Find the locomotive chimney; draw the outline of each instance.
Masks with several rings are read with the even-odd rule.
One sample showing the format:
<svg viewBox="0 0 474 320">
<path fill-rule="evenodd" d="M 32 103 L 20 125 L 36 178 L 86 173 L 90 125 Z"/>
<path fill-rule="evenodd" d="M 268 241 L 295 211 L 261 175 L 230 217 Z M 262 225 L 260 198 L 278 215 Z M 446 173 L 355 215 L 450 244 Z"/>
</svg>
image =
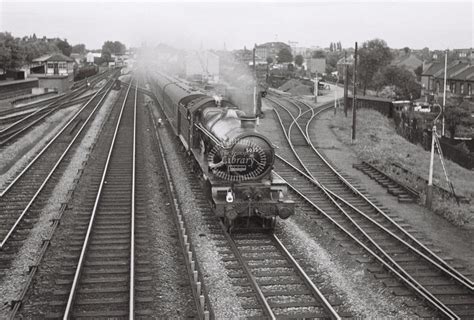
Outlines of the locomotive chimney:
<svg viewBox="0 0 474 320">
<path fill-rule="evenodd" d="M 241 128 L 248 129 L 255 129 L 256 127 L 256 123 L 257 119 L 254 117 L 245 116 L 241 116 L 240 118 L 241 122 Z"/>
</svg>

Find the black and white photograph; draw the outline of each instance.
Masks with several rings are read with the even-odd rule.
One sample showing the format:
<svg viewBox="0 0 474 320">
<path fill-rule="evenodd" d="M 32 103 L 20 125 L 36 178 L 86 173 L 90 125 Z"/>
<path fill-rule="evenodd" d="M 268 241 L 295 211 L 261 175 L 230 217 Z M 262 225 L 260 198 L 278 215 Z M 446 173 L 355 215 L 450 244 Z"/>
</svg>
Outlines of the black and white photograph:
<svg viewBox="0 0 474 320">
<path fill-rule="evenodd" d="M 396 0 L 242 0 L 0 0 L 0 319 L 197 319 L 201 320 L 268 319 L 474 319 L 474 1 Z"/>
</svg>

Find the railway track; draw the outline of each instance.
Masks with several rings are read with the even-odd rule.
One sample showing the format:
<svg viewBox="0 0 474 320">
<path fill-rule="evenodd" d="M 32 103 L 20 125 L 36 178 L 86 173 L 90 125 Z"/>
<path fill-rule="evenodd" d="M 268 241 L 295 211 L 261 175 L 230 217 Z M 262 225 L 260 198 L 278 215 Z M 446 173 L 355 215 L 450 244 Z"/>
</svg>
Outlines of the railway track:
<svg viewBox="0 0 474 320">
<path fill-rule="evenodd" d="M 78 262 L 72 264 L 69 272 L 65 272 L 66 279 L 61 279 L 63 284 L 70 284 L 69 289 L 60 292 L 56 297 L 56 306 L 63 307 L 63 318 L 90 317 L 118 317 L 151 316 L 151 311 L 146 308 L 151 299 L 146 293 L 152 288 L 146 283 L 152 279 L 147 275 L 149 267 L 147 260 L 140 248 L 145 242 L 146 229 L 145 212 L 138 212 L 137 198 L 137 177 L 145 174 L 136 167 L 137 157 L 137 142 L 136 138 L 137 126 L 136 116 L 137 108 L 137 91 L 129 86 L 127 90 L 122 90 L 121 97 L 122 104 L 115 112 L 113 119 L 115 125 L 113 135 L 109 137 L 108 152 L 103 154 L 102 161 L 98 161 L 96 170 L 100 177 L 100 181 L 91 186 L 90 195 L 86 200 L 84 213 L 79 220 L 77 239 L 71 248 L 71 255 L 79 254 Z M 142 185 L 140 193 L 145 192 Z M 61 298 L 67 298 L 67 302 Z"/>
<path fill-rule="evenodd" d="M 68 164 L 73 153 L 86 133 L 98 110 L 111 88 L 111 82 L 99 91 L 85 103 L 72 119 L 67 122 L 62 128 L 36 156 L 15 178 L 0 194 L 0 218 L 2 222 L 0 229 L 0 266 L 1 272 L 0 277 L 3 277 L 4 271 L 8 269 L 20 248 L 39 217 L 42 209 L 49 199 L 54 188 Z"/>
<path fill-rule="evenodd" d="M 54 99 L 54 101 L 40 102 L 33 105 L 11 110 L 9 114 L 11 119 L 16 119 L 11 124 L 0 130 L 0 147 L 10 144 L 27 132 L 37 124 L 50 115 L 51 115 L 60 109 L 74 104 L 81 103 L 88 100 L 88 96 L 81 96 L 89 90 L 89 88 L 85 86 L 79 86 L 79 87 L 68 93 Z M 106 78 L 110 73 L 104 73 L 89 81 L 92 86 Z M 14 116 L 18 111 L 22 111 L 20 115 Z"/>
<path fill-rule="evenodd" d="M 300 114 L 311 113 L 306 123 L 298 121 L 291 111 L 280 104 L 276 104 L 281 111 L 277 115 L 287 112 L 287 116 L 278 118 L 287 138 L 290 157 L 286 159 L 279 156 L 275 165 L 276 170 L 289 184 L 296 194 L 315 209 L 326 223 L 329 222 L 345 235 L 345 245 L 355 243 L 372 257 L 370 261 L 376 261 L 382 266 L 382 270 L 376 268 L 372 270 L 382 278 L 380 274 L 384 269 L 390 272 L 402 284 L 409 289 L 408 293 L 392 283 L 393 290 L 400 295 L 415 294 L 444 317 L 453 319 L 474 317 L 474 305 L 473 282 L 458 270 L 462 270 L 462 266 L 454 266 L 448 263 L 451 259 L 442 258 L 412 235 L 413 231 L 409 232 L 360 192 L 331 165 L 318 151 L 311 142 L 311 121 L 321 112 L 331 107 L 325 106 L 313 109 L 309 108 Z M 290 128 L 291 122 L 298 122 L 310 144 L 308 147 L 294 146 Z M 297 136 L 296 141 L 300 141 Z"/>
<path fill-rule="evenodd" d="M 238 295 L 244 298 L 257 296 L 258 305 L 251 302 L 243 305 L 245 309 L 256 310 L 261 309 L 262 314 L 258 314 L 248 317 L 248 319 L 259 319 L 263 316 L 270 319 L 283 319 L 322 318 L 341 319 L 334 307 L 340 302 L 333 298 L 329 301 L 318 288 L 306 273 L 295 258 L 289 252 L 276 235 L 267 233 L 258 233 L 228 234 L 224 229 L 224 234 L 231 251 L 220 252 L 226 254 L 227 268 L 232 271 L 231 277 L 237 278 L 242 290 Z"/>
<path fill-rule="evenodd" d="M 48 107 L 45 103 L 44 105 L 34 106 L 29 106 L 29 110 L 19 110 L 15 112 L 11 112 L 5 116 L 0 116 L 0 125 L 4 126 L 3 130 L 8 126 L 6 125 L 11 125 L 21 120 L 26 117 L 31 115 L 35 112 L 41 108 L 46 108 Z M 61 108 L 64 108 L 87 101 L 87 100 L 96 93 L 90 93 L 90 94 L 80 97 L 71 100 L 63 103 Z"/>
<path fill-rule="evenodd" d="M 341 306 L 341 302 L 329 288 L 320 289 L 315 283 L 323 282 L 323 278 L 313 272 L 305 272 L 304 263 L 294 257 L 277 236 L 263 231 L 259 233 L 255 227 L 252 233 L 228 233 L 223 223 L 218 220 L 212 212 L 202 191 L 201 184 L 196 178 L 192 178 L 190 182 L 191 187 L 197 199 L 197 205 L 210 231 L 207 236 L 214 240 L 231 281 L 235 287 L 245 313 L 241 318 L 252 319 L 285 319 L 322 318 L 341 319 L 337 309 Z"/>
</svg>

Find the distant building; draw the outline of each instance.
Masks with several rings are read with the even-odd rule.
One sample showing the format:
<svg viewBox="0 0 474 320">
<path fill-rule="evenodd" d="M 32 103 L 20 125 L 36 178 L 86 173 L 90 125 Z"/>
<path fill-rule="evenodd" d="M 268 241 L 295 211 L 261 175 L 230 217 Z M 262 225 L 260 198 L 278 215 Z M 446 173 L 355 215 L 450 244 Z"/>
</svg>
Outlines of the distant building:
<svg viewBox="0 0 474 320">
<path fill-rule="evenodd" d="M 95 59 L 101 57 L 101 53 L 99 53 L 89 52 L 88 54 L 87 52 L 86 59 L 87 63 L 93 64 Z"/>
<path fill-rule="evenodd" d="M 256 55 L 266 60 L 269 56 L 270 57 L 275 61 L 278 54 L 282 49 L 286 49 L 290 52 L 292 52 L 292 48 L 289 45 L 282 42 L 266 42 L 268 43 L 261 44 L 256 46 Z"/>
<path fill-rule="evenodd" d="M 291 48 L 292 52 L 294 58 L 297 55 L 302 55 L 304 57 L 309 57 L 311 53 L 311 50 L 309 48 L 305 47 L 293 47 Z"/>
<path fill-rule="evenodd" d="M 312 73 L 319 73 L 321 74 L 326 72 L 326 59 L 324 58 L 310 58 L 312 59 L 307 59 L 306 66 L 307 64 L 307 70 L 311 72 Z"/>
</svg>

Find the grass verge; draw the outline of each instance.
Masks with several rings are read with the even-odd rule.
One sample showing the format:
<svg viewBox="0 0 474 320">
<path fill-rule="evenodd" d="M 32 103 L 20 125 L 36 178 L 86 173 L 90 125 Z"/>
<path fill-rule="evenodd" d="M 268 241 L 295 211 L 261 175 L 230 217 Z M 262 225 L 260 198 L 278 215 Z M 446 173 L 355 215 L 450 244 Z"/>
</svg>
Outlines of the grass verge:
<svg viewBox="0 0 474 320">
<path fill-rule="evenodd" d="M 352 148 L 360 159 L 373 164 L 385 171 L 389 175 L 394 176 L 393 164 L 396 163 L 407 169 L 411 174 L 397 172 L 395 178 L 416 189 L 421 193 L 421 203 L 425 196 L 425 184 L 420 182 L 419 176 L 427 179 L 429 171 L 430 152 L 424 150 L 421 146 L 412 144 L 396 133 L 395 126 L 392 121 L 376 111 L 361 108 L 358 112 L 357 121 L 357 138 L 355 142 L 351 143 L 351 135 L 352 117 L 345 117 L 341 112 L 332 118 L 330 126 L 340 141 Z M 458 226 L 474 225 L 474 190 L 473 186 L 474 172 L 466 169 L 449 160 L 445 160 L 447 173 L 455 188 L 456 193 L 470 199 L 472 204 L 462 204 L 458 207 L 454 200 L 436 192 L 432 210 Z M 434 174 L 433 179 L 434 183 L 449 190 L 440 160 L 437 155 L 434 162 Z"/>
</svg>

